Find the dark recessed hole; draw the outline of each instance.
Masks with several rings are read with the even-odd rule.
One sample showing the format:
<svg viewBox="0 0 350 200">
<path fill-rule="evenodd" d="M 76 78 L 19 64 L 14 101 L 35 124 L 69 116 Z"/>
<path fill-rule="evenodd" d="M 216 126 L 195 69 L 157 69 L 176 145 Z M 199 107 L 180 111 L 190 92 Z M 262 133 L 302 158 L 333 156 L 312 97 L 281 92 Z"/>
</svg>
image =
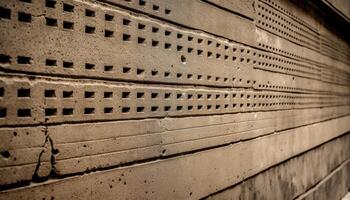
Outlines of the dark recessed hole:
<svg viewBox="0 0 350 200">
<path fill-rule="evenodd" d="M 158 93 L 152 93 L 151 96 L 151 98 L 157 98 L 158 97 Z"/>
<path fill-rule="evenodd" d="M 211 94 L 207 94 L 207 99 L 210 99 L 212 95 Z"/>
<path fill-rule="evenodd" d="M 192 74 L 188 74 L 187 77 L 189 79 L 190 79 L 194 76 Z"/>
<path fill-rule="evenodd" d="M 4 95 L 5 91 L 3 87 L 0 87 L 0 97 L 4 97 Z"/>
<path fill-rule="evenodd" d="M 73 115 L 73 110 L 75 109 L 71 108 L 63 108 L 62 114 L 65 115 Z"/>
<path fill-rule="evenodd" d="M 189 36 L 188 37 L 188 41 L 192 41 L 194 38 L 195 37 Z"/>
<path fill-rule="evenodd" d="M 90 70 L 94 69 L 95 68 L 95 64 L 87 63 L 85 65 L 85 69 Z"/>
<path fill-rule="evenodd" d="M 51 98 L 49 97 L 53 98 L 51 97 L 56 97 L 55 90 L 45 90 L 44 95 L 46 97 Z"/>
<path fill-rule="evenodd" d="M 167 99 L 171 97 L 171 93 L 165 93 L 164 96 L 165 99 Z"/>
<path fill-rule="evenodd" d="M 177 38 L 179 38 L 179 39 L 183 37 L 183 34 L 179 33 L 177 34 Z"/>
<path fill-rule="evenodd" d="M 164 46 L 165 49 L 170 49 L 171 45 L 170 43 L 165 43 Z"/>
<path fill-rule="evenodd" d="M 112 113 L 113 112 L 113 108 L 111 107 L 105 107 L 104 109 L 104 113 Z"/>
<path fill-rule="evenodd" d="M 113 96 L 113 92 L 104 92 L 104 98 L 112 98 Z"/>
<path fill-rule="evenodd" d="M 18 21 L 23 22 L 30 23 L 32 19 L 32 18 L 31 14 L 26 13 L 22 12 L 19 12 L 18 15 Z"/>
<path fill-rule="evenodd" d="M 130 92 L 122 92 L 122 98 L 129 98 L 130 94 Z"/>
<path fill-rule="evenodd" d="M 63 61 L 63 67 L 66 68 L 73 68 L 73 62 L 65 61 Z"/>
<path fill-rule="evenodd" d="M 67 21 L 63 21 L 63 28 L 66 29 L 73 29 L 74 27 L 74 23 L 72 22 Z"/>
<path fill-rule="evenodd" d="M 86 98 L 94 98 L 95 92 L 91 91 L 85 91 L 84 96 Z"/>
<path fill-rule="evenodd" d="M 7 114 L 7 108 L 0 108 L 0 118 L 5 118 Z"/>
<path fill-rule="evenodd" d="M 123 107 L 122 109 L 122 113 L 128 113 L 130 111 L 130 107 Z"/>
<path fill-rule="evenodd" d="M 84 108 L 84 114 L 94 114 L 95 110 L 95 108 Z"/>
<path fill-rule="evenodd" d="M 169 77 L 170 76 L 170 72 L 164 72 L 164 77 Z"/>
<path fill-rule="evenodd" d="M 199 99 L 201 99 L 203 95 L 202 94 L 198 94 L 197 97 Z"/>
<path fill-rule="evenodd" d="M 203 79 L 202 78 L 202 75 L 198 75 L 197 78 L 199 80 Z"/>
<path fill-rule="evenodd" d="M 201 110 L 203 107 L 203 105 L 198 105 L 197 108 L 199 110 Z"/>
<path fill-rule="evenodd" d="M 151 73 L 152 76 L 156 76 L 158 73 L 158 71 L 154 70 L 152 70 Z"/>
<path fill-rule="evenodd" d="M 182 97 L 182 93 L 178 93 L 177 95 L 177 99 L 180 99 Z"/>
<path fill-rule="evenodd" d="M 11 10 L 6 8 L 0 7 L 0 18 L 6 19 L 10 19 L 11 17 Z"/>
<path fill-rule="evenodd" d="M 138 29 L 142 30 L 145 29 L 146 25 L 142 24 L 139 23 L 138 25 Z"/>
<path fill-rule="evenodd" d="M 56 4 L 56 1 L 54 0 L 46 0 L 45 2 L 45 6 L 51 8 L 55 8 Z"/>
<path fill-rule="evenodd" d="M 31 110 L 29 109 L 18 109 L 17 112 L 17 116 L 20 117 L 31 117 Z"/>
<path fill-rule="evenodd" d="M 129 19 L 123 19 L 123 25 L 129 25 L 131 22 Z"/>
<path fill-rule="evenodd" d="M 216 109 L 220 109 L 221 106 L 220 105 L 216 105 Z"/>
<path fill-rule="evenodd" d="M 63 91 L 63 98 L 72 98 L 73 96 L 73 91 Z"/>
<path fill-rule="evenodd" d="M 139 75 L 143 74 L 145 70 L 143 69 L 139 69 L 138 67 L 137 71 L 137 75 Z"/>
<path fill-rule="evenodd" d="M 210 41 L 209 39 L 207 42 L 208 45 L 211 45 L 212 43 L 211 39 Z"/>
<path fill-rule="evenodd" d="M 111 65 L 105 65 L 104 67 L 104 71 L 112 71 L 113 70 L 113 66 Z"/>
<path fill-rule="evenodd" d="M 177 106 L 176 109 L 177 111 L 181 111 L 183 107 L 184 106 Z"/>
<path fill-rule="evenodd" d="M 159 45 L 159 41 L 152 40 L 152 46 L 158 46 Z"/>
<path fill-rule="evenodd" d="M 189 48 L 187 49 L 188 53 L 192 53 L 193 52 L 193 48 Z"/>
<path fill-rule="evenodd" d="M 207 52 L 207 57 L 211 57 L 212 56 L 212 52 Z"/>
<path fill-rule="evenodd" d="M 4 150 L 6 151 L 1 151 L 0 153 L 2 157 L 7 158 L 7 159 L 11 156 L 8 150 Z"/>
<path fill-rule="evenodd" d="M 91 17 L 95 17 L 95 11 L 87 9 L 85 11 L 85 16 Z"/>
<path fill-rule="evenodd" d="M 30 89 L 25 88 L 21 88 L 17 90 L 17 97 L 30 97 Z"/>
<path fill-rule="evenodd" d="M 144 96 L 144 92 L 137 92 L 137 98 L 143 98 Z"/>
<path fill-rule="evenodd" d="M 20 0 L 21 2 L 30 3 L 31 3 L 31 0 Z"/>
<path fill-rule="evenodd" d="M 197 42 L 200 43 L 204 42 L 203 41 L 203 39 L 199 38 L 198 38 Z"/>
<path fill-rule="evenodd" d="M 164 111 L 169 111 L 171 107 L 172 106 L 165 106 L 164 109 Z"/>
<path fill-rule="evenodd" d="M 11 64 L 11 57 L 7 55 L 1 54 L 0 55 L 0 63 L 3 64 Z"/>
<path fill-rule="evenodd" d="M 211 105 L 207 105 L 207 108 L 208 110 L 211 109 L 212 106 Z"/>
<path fill-rule="evenodd" d="M 95 27 L 89 26 L 85 26 L 85 33 L 92 34 L 94 34 L 96 29 Z"/>
<path fill-rule="evenodd" d="M 105 37 L 113 37 L 114 36 L 114 32 L 110 30 L 105 30 Z"/>
<path fill-rule="evenodd" d="M 58 26 L 57 19 L 51 18 L 46 17 L 46 25 L 49 26 Z"/>
<path fill-rule="evenodd" d="M 177 47 L 177 51 L 182 51 L 183 47 L 183 46 L 178 45 Z"/>
<path fill-rule="evenodd" d="M 137 107 L 137 112 L 143 112 L 144 111 L 144 107 Z"/>
<path fill-rule="evenodd" d="M 171 31 L 165 30 L 164 34 L 166 35 L 164 36 L 168 36 L 171 35 Z"/>
<path fill-rule="evenodd" d="M 105 14 L 105 20 L 108 21 L 113 21 L 114 17 L 114 16 L 109 14 Z"/>
<path fill-rule="evenodd" d="M 139 37 L 138 38 L 138 43 L 141 44 L 145 42 L 145 38 Z"/>
<path fill-rule="evenodd" d="M 186 57 L 183 55 L 181 55 L 181 62 L 185 64 L 186 64 Z"/>
<path fill-rule="evenodd" d="M 152 27 L 152 31 L 153 33 L 157 33 L 159 30 L 160 29 L 156 27 Z"/>
<path fill-rule="evenodd" d="M 182 74 L 181 73 L 177 73 L 177 78 L 181 78 L 182 76 Z"/>
<path fill-rule="evenodd" d="M 20 64 L 31 64 L 31 60 L 33 60 L 29 57 L 25 56 L 18 56 L 17 59 L 17 63 Z"/>
<path fill-rule="evenodd" d="M 45 63 L 47 67 L 48 66 L 57 66 L 57 60 L 51 59 L 46 59 Z"/>
<path fill-rule="evenodd" d="M 141 6 L 145 6 L 146 5 L 146 1 L 144 0 L 139 0 L 139 5 Z"/>
<path fill-rule="evenodd" d="M 55 108 L 48 108 L 46 109 L 45 110 L 45 116 L 52 116 L 57 115 L 57 109 Z"/>
<path fill-rule="evenodd" d="M 165 14 L 169 15 L 171 12 L 171 10 L 167 9 L 165 9 Z"/>
<path fill-rule="evenodd" d="M 131 37 L 131 36 L 127 34 L 123 34 L 123 41 L 130 41 Z"/>
<path fill-rule="evenodd" d="M 202 55 L 203 51 L 204 50 L 197 50 L 197 55 Z"/>
<path fill-rule="evenodd" d="M 193 108 L 193 106 L 191 104 L 189 107 L 188 105 L 188 110 L 192 110 Z"/>
<path fill-rule="evenodd" d="M 193 95 L 194 94 L 188 94 L 188 99 L 192 99 Z"/>
<path fill-rule="evenodd" d="M 158 110 L 158 106 L 152 106 L 151 109 L 152 112 L 154 112 Z"/>
<path fill-rule="evenodd" d="M 130 67 L 123 67 L 123 73 L 128 73 L 132 70 L 131 69 Z"/>
<path fill-rule="evenodd" d="M 74 12 L 74 6 L 69 4 L 64 3 L 63 6 L 63 11 L 68 12 Z"/>
<path fill-rule="evenodd" d="M 159 6 L 157 5 L 153 5 L 152 9 L 153 7 L 153 10 L 158 11 L 159 10 Z"/>
</svg>

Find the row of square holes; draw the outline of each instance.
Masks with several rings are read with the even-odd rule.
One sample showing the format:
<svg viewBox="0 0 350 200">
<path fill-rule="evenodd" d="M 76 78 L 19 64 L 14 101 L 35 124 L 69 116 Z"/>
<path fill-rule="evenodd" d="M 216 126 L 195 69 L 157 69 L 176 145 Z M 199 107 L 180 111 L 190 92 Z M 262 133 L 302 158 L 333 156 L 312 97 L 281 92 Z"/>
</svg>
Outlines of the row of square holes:
<svg viewBox="0 0 350 200">
<path fill-rule="evenodd" d="M 31 15 L 23 12 L 18 12 L 18 20 L 22 22 L 31 22 Z M 0 10 L 2 14 L 0 14 L 0 18 L 10 18 L 11 10 L 6 8 L 1 7 Z M 58 26 L 58 22 L 57 19 L 46 17 L 46 25 L 51 26 Z M 62 25 L 64 29 L 74 29 L 74 23 L 69 21 L 62 21 Z M 85 32 L 89 34 L 94 34 L 96 30 L 96 27 L 85 25 Z M 63 4 L 63 10 L 67 12 L 73 12 L 75 6 L 68 4 Z M 114 37 L 114 31 L 106 29 L 105 28 L 104 33 L 104 37 Z M 207 54 L 208 57 L 211 58 L 215 55 L 217 59 L 221 58 L 221 54 L 208 51 Z M 85 15 L 91 17 L 95 16 L 95 11 L 88 9 L 85 10 Z M 105 14 L 105 20 L 110 21 L 114 20 L 114 16 L 109 14 Z M 142 37 L 138 37 L 136 41 L 140 44 L 145 44 L 146 39 Z M 123 41 L 130 41 L 131 35 L 127 34 L 123 34 Z M 132 22 L 128 19 L 123 19 L 123 25 L 128 25 Z M 171 49 L 171 43 L 165 43 L 164 46 L 165 49 Z M 152 46 L 158 46 L 159 41 L 155 40 L 152 40 Z M 155 27 L 152 27 L 152 32 L 155 33 L 159 31 L 159 28 Z M 139 29 L 144 29 L 146 25 L 139 23 L 138 26 Z M 182 45 L 177 45 L 177 50 L 182 52 L 183 48 Z M 165 30 L 164 34 L 167 36 L 171 35 L 171 31 Z M 198 49 L 197 52 L 198 55 L 203 55 L 203 50 Z M 187 52 L 189 53 L 193 52 L 193 48 L 188 47 Z M 183 37 L 183 34 L 179 33 L 178 32 L 177 37 L 179 39 Z M 199 44 L 202 43 L 203 39 L 199 37 L 197 40 Z M 195 38 L 192 36 L 188 36 L 188 41 L 191 41 Z M 214 42 L 212 40 L 208 40 L 206 44 L 210 45 Z M 229 60 L 229 55 L 223 56 L 225 60 Z M 52 6 L 50 3 L 46 3 L 47 8 Z M 219 47 L 222 45 L 218 42 L 215 47 Z M 237 58 L 233 55 L 232 59 L 234 62 Z M 225 45 L 225 50 L 228 50 L 229 46 Z M 237 48 L 232 48 L 233 52 L 235 52 Z M 241 63 L 245 59 L 241 59 Z M 247 61 L 249 64 L 249 59 Z M 249 50 L 246 52 L 249 53 Z"/>
<path fill-rule="evenodd" d="M 272 103 L 247 103 L 247 107 L 252 107 L 283 105 L 294 105 L 299 104 L 294 102 L 276 102 Z M 309 97 L 300 97 L 285 95 L 256 95 L 255 93 L 254 98 L 284 98 L 288 99 L 305 98 L 311 98 Z M 17 97 L 23 98 L 24 97 L 30 97 L 30 88 L 21 88 L 17 90 Z M 17 113 L 18 117 L 30 117 L 31 113 L 30 109 L 18 109 Z M 46 116 L 53 116 L 57 114 L 57 108 L 48 108 L 44 110 Z M 55 90 L 45 90 L 44 94 L 45 98 L 52 98 L 56 97 Z M 63 115 L 72 115 L 74 108 L 65 108 L 61 111 Z M 73 98 L 73 91 L 63 91 L 62 96 L 64 98 Z M 84 98 L 94 98 L 95 92 L 89 91 L 84 91 Z M 84 108 L 84 114 L 94 114 L 94 108 Z M 113 92 L 104 92 L 104 98 L 113 98 Z M 0 117 L 6 117 L 6 108 L 0 108 Z M 104 113 L 112 113 L 113 109 L 112 107 L 104 107 Z M 122 92 L 122 98 L 130 98 L 130 92 Z M 122 113 L 127 113 L 130 111 L 130 107 L 122 107 L 121 109 Z M 137 98 L 144 98 L 145 94 L 144 92 L 137 92 Z M 151 93 L 151 99 L 158 98 L 158 93 L 155 92 Z M 171 97 L 171 93 L 165 93 L 163 98 L 167 99 Z M 152 106 L 150 111 L 154 112 L 158 110 L 158 106 Z M 4 97 L 4 88 L 0 88 L 0 97 Z M 137 112 L 144 112 L 144 107 L 137 107 Z M 182 93 L 177 93 L 177 99 L 184 98 Z M 181 111 L 184 106 L 177 106 L 176 109 L 177 111 Z M 165 111 L 170 111 L 171 106 L 165 106 Z M 222 96 L 220 94 L 216 94 L 214 98 L 218 99 Z M 193 98 L 193 94 L 188 94 L 187 99 Z M 197 94 L 198 100 L 204 96 L 201 94 Z M 212 94 L 207 94 L 207 99 L 211 99 Z M 201 110 L 203 106 L 199 104 L 197 110 Z M 210 110 L 213 105 L 207 105 L 207 109 Z M 229 104 L 224 104 L 225 109 L 229 108 Z M 219 104 L 214 107 L 217 109 L 221 109 Z M 246 95 L 247 100 L 251 98 L 251 95 Z M 188 110 L 192 110 L 193 106 L 188 106 Z M 227 99 L 229 94 L 225 93 L 224 96 Z M 232 94 L 232 98 L 236 98 L 236 94 Z M 232 104 L 233 108 L 235 108 L 237 104 Z M 244 98 L 244 94 L 241 94 L 241 98 Z M 244 104 L 240 104 L 240 108 L 244 106 Z"/>
</svg>

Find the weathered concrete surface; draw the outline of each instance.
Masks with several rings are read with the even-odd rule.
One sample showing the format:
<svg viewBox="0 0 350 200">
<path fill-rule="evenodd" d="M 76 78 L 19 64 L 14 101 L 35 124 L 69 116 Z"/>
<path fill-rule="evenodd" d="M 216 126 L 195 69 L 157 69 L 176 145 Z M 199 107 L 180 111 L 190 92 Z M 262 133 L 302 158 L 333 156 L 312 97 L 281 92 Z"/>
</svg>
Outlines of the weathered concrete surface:
<svg viewBox="0 0 350 200">
<path fill-rule="evenodd" d="M 331 192 L 340 198 L 348 186 L 340 174 L 346 175 L 348 139 L 344 134 L 350 131 L 350 51 L 346 15 L 350 10 L 345 2 L 333 1 L 255 0 L 62 0 L 1 0 L 0 8 L 0 199 L 51 199 L 166 199 L 231 198 L 240 190 L 243 199 L 257 198 L 249 189 L 255 188 L 261 196 L 269 199 L 326 198 L 325 193 Z M 339 187 L 329 188 L 335 176 L 339 178 Z M 264 181 L 274 181 L 274 187 L 264 188 Z M 321 154 L 328 156 L 323 164 L 319 159 Z M 297 177 L 294 173 L 306 174 Z"/>
</svg>

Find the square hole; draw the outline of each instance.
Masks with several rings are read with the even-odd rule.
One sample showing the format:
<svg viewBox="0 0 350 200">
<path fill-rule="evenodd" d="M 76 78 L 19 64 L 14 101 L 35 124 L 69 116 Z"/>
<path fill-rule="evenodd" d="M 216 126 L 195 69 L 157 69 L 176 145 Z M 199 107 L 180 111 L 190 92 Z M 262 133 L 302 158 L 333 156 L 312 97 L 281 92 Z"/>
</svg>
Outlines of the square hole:
<svg viewBox="0 0 350 200">
<path fill-rule="evenodd" d="M 90 70 L 95 69 L 95 64 L 87 63 L 85 65 L 85 69 Z"/>
<path fill-rule="evenodd" d="M 73 91 L 63 91 L 63 96 L 62 94 L 63 98 L 72 98 L 73 96 Z"/>
<path fill-rule="evenodd" d="M 18 21 L 23 22 L 30 23 L 32 21 L 32 17 L 31 14 L 26 13 L 22 12 L 19 12 L 18 15 Z"/>
<path fill-rule="evenodd" d="M 143 112 L 144 111 L 144 107 L 137 107 L 137 110 L 135 111 L 139 112 Z"/>
<path fill-rule="evenodd" d="M 85 26 L 85 33 L 92 34 L 94 34 L 96 29 L 95 27 L 89 26 Z"/>
<path fill-rule="evenodd" d="M 74 109 L 72 108 L 63 108 L 62 113 L 62 115 L 73 115 Z"/>
<path fill-rule="evenodd" d="M 144 98 L 144 92 L 137 92 L 137 98 Z"/>
<path fill-rule="evenodd" d="M 137 71 L 137 75 L 139 75 L 143 74 L 145 70 L 143 69 L 138 68 Z"/>
<path fill-rule="evenodd" d="M 46 25 L 49 26 L 58 26 L 57 19 L 51 18 L 46 17 Z"/>
<path fill-rule="evenodd" d="M 131 39 L 131 35 L 127 34 L 123 34 L 123 41 L 130 41 Z"/>
<path fill-rule="evenodd" d="M 0 97 L 4 97 L 5 91 L 6 90 L 2 87 L 0 87 Z"/>
<path fill-rule="evenodd" d="M 63 61 L 63 67 L 66 68 L 73 68 L 73 64 L 74 66 L 73 62 L 65 61 Z"/>
<path fill-rule="evenodd" d="M 130 92 L 122 92 L 122 98 L 129 98 L 130 94 Z"/>
<path fill-rule="evenodd" d="M 45 0 L 45 6 L 51 8 L 55 8 L 56 4 L 56 1 L 54 0 Z"/>
<path fill-rule="evenodd" d="M 45 63 L 47 67 L 48 66 L 57 66 L 57 60 L 51 59 L 46 59 Z"/>
<path fill-rule="evenodd" d="M 63 11 L 68 12 L 74 12 L 74 6 L 69 4 L 64 3 L 63 6 Z"/>
<path fill-rule="evenodd" d="M 108 21 L 113 21 L 114 20 L 114 16 L 109 14 L 105 14 L 105 20 Z"/>
<path fill-rule="evenodd" d="M 141 44 L 145 43 L 145 38 L 139 37 L 138 38 L 138 43 Z"/>
<path fill-rule="evenodd" d="M 57 109 L 55 108 L 48 108 L 46 109 L 45 110 L 45 116 L 53 116 L 57 115 Z"/>
<path fill-rule="evenodd" d="M 7 55 L 1 54 L 0 55 L 0 63 L 3 64 L 11 64 L 11 57 Z"/>
<path fill-rule="evenodd" d="M 3 19 L 11 19 L 11 10 L 3 7 L 0 7 L 0 18 Z"/>
<path fill-rule="evenodd" d="M 30 97 L 31 96 L 30 93 L 30 89 L 26 88 L 21 88 L 17 90 L 17 97 Z"/>
<path fill-rule="evenodd" d="M 130 107 L 122 107 L 122 113 L 128 113 L 130 111 Z"/>
<path fill-rule="evenodd" d="M 104 98 L 112 98 L 113 96 L 113 92 L 104 92 Z"/>
<path fill-rule="evenodd" d="M 131 21 L 128 19 L 123 19 L 123 25 L 127 25 L 126 26 L 130 25 Z"/>
<path fill-rule="evenodd" d="M 84 114 L 94 114 L 95 112 L 95 108 L 84 108 Z"/>
<path fill-rule="evenodd" d="M 159 9 L 159 6 L 157 5 L 153 5 L 152 9 L 156 11 L 160 10 Z"/>
<path fill-rule="evenodd" d="M 17 112 L 17 116 L 20 117 L 31 117 L 31 109 L 18 109 Z"/>
<path fill-rule="evenodd" d="M 112 71 L 113 69 L 113 65 L 105 65 L 104 67 L 104 71 Z"/>
<path fill-rule="evenodd" d="M 158 110 L 158 106 L 152 106 L 151 109 L 152 112 L 156 112 Z"/>
<path fill-rule="evenodd" d="M 4 108 L 0 107 L 0 118 L 5 118 L 7 114 L 7 108 Z"/>
<path fill-rule="evenodd" d="M 85 16 L 91 17 L 95 17 L 95 11 L 88 9 L 86 9 L 85 12 Z"/>
<path fill-rule="evenodd" d="M 146 25 L 139 23 L 138 25 L 138 29 L 143 30 L 145 29 Z"/>
<path fill-rule="evenodd" d="M 104 109 L 104 113 L 112 113 L 113 112 L 113 108 L 111 107 L 105 107 Z"/>
<path fill-rule="evenodd" d="M 72 22 L 67 21 L 63 21 L 63 28 L 66 29 L 73 29 L 74 27 L 74 23 Z"/>
<path fill-rule="evenodd" d="M 94 98 L 95 94 L 95 92 L 91 91 L 85 91 L 84 96 L 86 98 Z"/>
<path fill-rule="evenodd" d="M 50 98 L 56 97 L 55 90 L 45 90 L 44 95 L 45 97 Z"/>
<path fill-rule="evenodd" d="M 105 30 L 105 37 L 113 37 L 114 36 L 114 32 L 110 30 Z"/>
</svg>

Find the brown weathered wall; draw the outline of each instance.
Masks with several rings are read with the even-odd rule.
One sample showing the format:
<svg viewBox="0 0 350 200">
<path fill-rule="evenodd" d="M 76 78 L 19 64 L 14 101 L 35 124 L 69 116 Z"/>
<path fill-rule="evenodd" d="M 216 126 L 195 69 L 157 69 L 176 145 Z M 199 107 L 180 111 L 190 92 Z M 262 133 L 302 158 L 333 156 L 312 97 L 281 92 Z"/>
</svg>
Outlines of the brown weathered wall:
<svg viewBox="0 0 350 200">
<path fill-rule="evenodd" d="M 349 21 L 345 18 L 350 8 L 333 9 L 324 1 L 251 0 L 0 0 L 0 199 L 262 199 L 319 199 L 340 198 L 350 187 L 350 74 Z"/>
</svg>

